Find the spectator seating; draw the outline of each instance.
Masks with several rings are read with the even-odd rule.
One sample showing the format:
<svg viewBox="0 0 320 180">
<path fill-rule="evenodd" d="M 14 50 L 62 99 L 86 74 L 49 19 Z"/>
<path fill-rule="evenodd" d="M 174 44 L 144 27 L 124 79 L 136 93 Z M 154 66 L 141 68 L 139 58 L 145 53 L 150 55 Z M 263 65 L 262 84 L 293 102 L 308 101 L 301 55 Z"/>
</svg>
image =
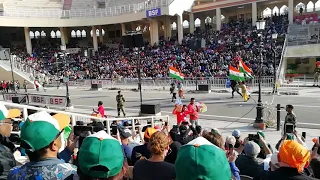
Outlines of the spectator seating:
<svg viewBox="0 0 320 180">
<path fill-rule="evenodd" d="M 311 14 L 307 14 L 296 16 L 294 17 L 294 21 L 298 24 L 306 25 L 307 24 L 318 24 L 316 23 L 320 22 L 320 15 L 319 17 L 317 13 L 313 13 Z"/>
</svg>

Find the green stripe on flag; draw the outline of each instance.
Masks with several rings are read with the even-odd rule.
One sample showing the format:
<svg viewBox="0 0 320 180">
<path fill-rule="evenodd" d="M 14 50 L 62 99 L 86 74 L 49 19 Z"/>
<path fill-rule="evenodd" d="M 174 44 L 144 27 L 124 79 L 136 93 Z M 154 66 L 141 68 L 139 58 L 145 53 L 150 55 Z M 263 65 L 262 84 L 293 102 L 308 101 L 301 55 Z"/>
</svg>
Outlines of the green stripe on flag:
<svg viewBox="0 0 320 180">
<path fill-rule="evenodd" d="M 180 76 L 175 74 L 170 73 L 170 77 L 175 79 L 182 80 L 184 79 Z"/>
</svg>

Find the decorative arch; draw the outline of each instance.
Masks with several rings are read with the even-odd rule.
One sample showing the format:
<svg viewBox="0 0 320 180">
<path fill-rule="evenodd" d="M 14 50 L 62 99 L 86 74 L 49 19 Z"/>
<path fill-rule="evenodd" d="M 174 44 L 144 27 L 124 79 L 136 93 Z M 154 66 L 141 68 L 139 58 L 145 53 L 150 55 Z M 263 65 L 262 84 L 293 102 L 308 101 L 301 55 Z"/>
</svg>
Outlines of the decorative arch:
<svg viewBox="0 0 320 180">
<path fill-rule="evenodd" d="M 221 22 L 225 21 L 225 19 L 226 19 L 224 15 L 221 14 Z"/>
<path fill-rule="evenodd" d="M 60 30 L 57 30 L 56 33 L 56 38 L 61 38 L 61 34 Z"/>
<path fill-rule="evenodd" d="M 207 18 L 206 16 L 205 23 L 206 24 L 211 24 L 212 22 L 212 18 L 208 16 Z"/>
<path fill-rule="evenodd" d="M 272 11 L 268 6 L 263 12 L 263 17 L 270 17 L 272 13 Z"/>
<path fill-rule="evenodd" d="M 314 10 L 314 8 L 315 4 L 311 1 L 308 2 L 306 8 L 307 6 L 307 12 L 313 12 Z"/>
<path fill-rule="evenodd" d="M 76 36 L 77 38 L 81 38 L 82 36 L 81 35 L 81 31 L 79 30 L 76 31 Z"/>
<path fill-rule="evenodd" d="M 71 33 L 71 37 L 74 38 L 76 37 L 76 33 L 75 30 L 72 30 Z"/>
<path fill-rule="evenodd" d="M 40 38 L 40 32 L 39 31 L 35 31 L 34 35 L 35 33 L 35 37 L 36 39 Z"/>
<path fill-rule="evenodd" d="M 52 30 L 50 33 L 51 38 L 56 38 L 56 33 Z"/>
<path fill-rule="evenodd" d="M 146 32 L 148 28 L 146 27 L 148 26 L 144 26 L 143 31 L 144 32 Z"/>
<path fill-rule="evenodd" d="M 33 31 L 30 31 L 29 33 L 30 39 L 34 39 L 35 37 L 35 35 Z"/>
<path fill-rule="evenodd" d="M 136 31 L 141 31 L 141 26 L 139 25 L 140 26 L 136 27 Z"/>
<path fill-rule="evenodd" d="M 300 12 L 300 8 L 304 9 L 303 10 L 304 13 L 305 11 L 305 7 L 306 7 L 304 3 L 301 2 L 297 4 L 295 8 L 295 10 L 298 14 Z"/>
<path fill-rule="evenodd" d="M 280 11 L 278 7 L 276 5 L 272 10 L 272 14 L 275 15 L 275 14 L 279 15 L 279 11 Z"/>
<path fill-rule="evenodd" d="M 46 33 L 43 31 L 41 31 L 40 35 L 43 39 L 44 38 L 46 37 Z"/>
<path fill-rule="evenodd" d="M 189 24 L 188 20 L 184 20 L 183 23 L 183 28 L 189 28 Z"/>
<path fill-rule="evenodd" d="M 100 30 L 102 31 L 102 36 L 106 35 L 105 34 L 105 30 L 104 29 Z"/>
<path fill-rule="evenodd" d="M 320 0 L 318 0 L 315 4 L 315 11 L 320 11 Z"/>
<path fill-rule="evenodd" d="M 284 5 L 280 8 L 280 13 L 281 15 L 288 14 L 288 6 Z"/>
<path fill-rule="evenodd" d="M 86 31 L 84 30 L 83 29 L 81 33 L 82 37 L 86 37 Z"/>
<path fill-rule="evenodd" d="M 177 26 L 176 22 L 173 22 L 172 25 L 172 30 L 176 30 L 177 28 Z"/>
<path fill-rule="evenodd" d="M 200 27 L 201 25 L 201 21 L 198 17 L 195 21 L 195 27 Z"/>
</svg>

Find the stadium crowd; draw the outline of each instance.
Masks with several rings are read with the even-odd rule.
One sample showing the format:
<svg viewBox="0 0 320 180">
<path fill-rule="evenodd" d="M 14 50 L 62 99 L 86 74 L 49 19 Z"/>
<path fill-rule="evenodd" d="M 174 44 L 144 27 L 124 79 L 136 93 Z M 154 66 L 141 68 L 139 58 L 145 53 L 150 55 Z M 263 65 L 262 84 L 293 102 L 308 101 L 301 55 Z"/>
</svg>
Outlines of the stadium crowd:
<svg viewBox="0 0 320 180">
<path fill-rule="evenodd" d="M 0 179 L 16 180 L 25 179 L 47 180 L 52 179 L 66 180 L 70 179 L 91 180 L 103 179 L 114 180 L 201 180 L 239 180 L 250 177 L 256 180 L 312 180 L 320 177 L 319 172 L 319 138 L 315 139 L 313 149 L 309 150 L 301 136 L 295 131 L 291 134 L 284 135 L 274 149 L 268 144 L 265 134 L 260 131 L 247 137 L 242 137 L 241 132 L 236 129 L 228 137 L 223 137 L 219 130 L 215 128 L 206 130 L 195 124 L 184 118 L 180 125 L 169 127 L 168 123 L 163 122 L 153 127 L 147 125 L 142 128 L 132 129 L 129 121 L 112 123 L 110 135 L 105 131 L 105 124 L 98 122 L 94 122 L 85 126 L 79 121 L 75 127 L 70 126 L 70 117 L 63 114 L 50 114 L 44 111 L 29 114 L 26 121 L 17 124 L 11 119 L 22 116 L 18 109 L 8 109 L 0 103 L 1 116 L 0 133 L 0 163 L 1 167 Z M 27 161 L 19 165 L 15 158 L 26 155 Z M 20 138 L 12 138 L 11 129 L 20 131 Z M 16 148 L 14 142 L 19 143 L 20 147 Z M 188 114 L 196 116 L 195 111 Z"/>
<path fill-rule="evenodd" d="M 187 34 L 184 36 L 183 43 L 179 45 L 176 41 L 174 37 L 169 40 L 161 39 L 158 45 L 153 46 L 147 43 L 145 47 L 140 54 L 143 69 L 142 78 L 164 78 L 169 76 L 168 71 L 168 66 L 173 66 L 180 70 L 187 77 L 207 77 L 216 76 L 225 77 L 227 73 L 229 64 L 236 65 L 239 58 L 242 58 L 248 67 L 252 68 L 253 72 L 257 73 L 261 59 L 260 52 L 263 51 L 263 67 L 262 71 L 263 75 L 273 75 L 273 60 L 275 50 L 277 64 L 279 63 L 282 51 L 283 42 L 288 24 L 287 16 L 281 15 L 266 19 L 266 27 L 264 31 L 260 32 L 255 29 L 251 24 L 251 20 L 245 21 L 234 21 L 224 24 L 221 31 L 215 31 L 208 27 L 204 30 L 198 30 L 193 34 Z M 88 53 L 88 56 L 84 56 L 84 49 L 75 54 L 69 54 L 66 62 L 60 55 L 56 61 L 55 53 L 58 52 L 59 43 L 50 42 L 46 40 L 45 42 L 35 39 L 33 51 L 33 58 L 28 56 L 23 47 L 14 47 L 12 52 L 21 57 L 24 64 L 26 63 L 42 73 L 47 75 L 62 76 L 66 68 L 68 73 L 72 79 L 87 79 L 120 78 L 137 78 L 137 71 L 138 57 L 137 53 L 126 49 L 120 44 L 118 48 L 113 48 L 107 47 L 101 44 L 98 52 L 92 53 Z M 194 47 L 194 42 L 196 38 L 203 38 L 206 43 L 202 48 Z M 72 41 L 72 43 L 68 44 L 68 48 L 79 47 L 76 41 Z M 278 33 L 278 41 L 272 41 L 272 33 Z"/>
</svg>

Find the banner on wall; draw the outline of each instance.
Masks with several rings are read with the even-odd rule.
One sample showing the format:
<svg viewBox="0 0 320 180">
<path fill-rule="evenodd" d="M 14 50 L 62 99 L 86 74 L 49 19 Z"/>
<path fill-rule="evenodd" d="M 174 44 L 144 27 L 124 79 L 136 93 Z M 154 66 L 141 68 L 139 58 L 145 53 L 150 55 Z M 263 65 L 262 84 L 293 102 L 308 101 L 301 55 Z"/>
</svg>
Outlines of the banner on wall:
<svg viewBox="0 0 320 180">
<path fill-rule="evenodd" d="M 161 16 L 161 8 L 154 8 L 156 9 L 147 10 L 146 12 L 146 16 L 147 18 Z"/>
</svg>

